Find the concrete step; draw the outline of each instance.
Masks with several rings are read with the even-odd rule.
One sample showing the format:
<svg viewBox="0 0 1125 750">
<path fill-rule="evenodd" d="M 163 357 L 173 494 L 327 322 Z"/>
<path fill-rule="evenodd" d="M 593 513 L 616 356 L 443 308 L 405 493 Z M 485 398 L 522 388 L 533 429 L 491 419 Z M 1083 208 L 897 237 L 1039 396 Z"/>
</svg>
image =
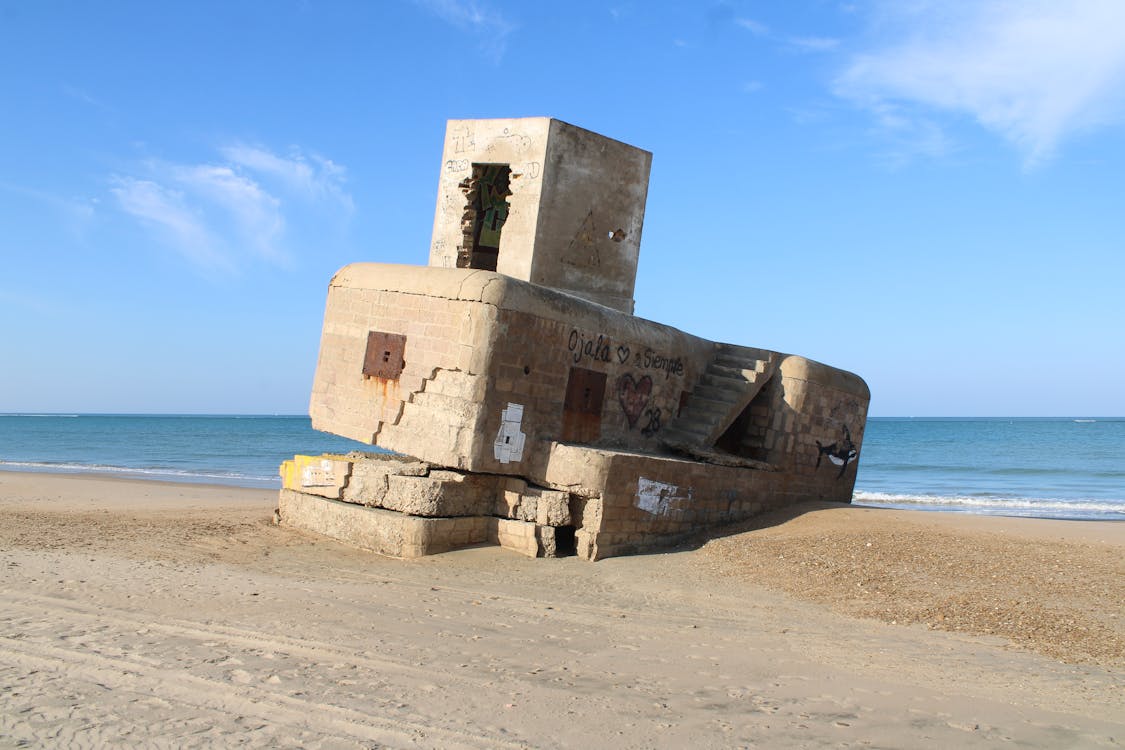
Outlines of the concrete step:
<svg viewBox="0 0 1125 750">
<path fill-rule="evenodd" d="M 700 379 L 699 385 L 720 389 L 727 392 L 737 392 L 746 387 L 749 382 L 746 378 L 740 375 L 736 378 L 712 374 L 708 372 L 704 372 Z"/>
<path fill-rule="evenodd" d="M 735 355 L 717 355 L 710 364 L 738 369 L 747 369 L 759 372 L 763 372 L 767 365 L 767 361 L 758 359 L 742 357 Z"/>
<path fill-rule="evenodd" d="M 729 404 L 739 400 L 746 385 L 745 380 L 737 384 L 712 385 L 700 384 L 692 391 L 687 404 L 688 408 L 695 399 L 699 398 L 721 403 Z"/>
<path fill-rule="evenodd" d="M 707 366 L 705 373 L 708 375 L 723 377 L 734 380 L 740 380 L 744 382 L 753 383 L 762 371 L 756 370 L 752 367 L 730 367 L 716 364 L 713 362 Z"/>
<path fill-rule="evenodd" d="M 731 355 L 766 361 L 770 360 L 774 357 L 775 353 L 770 351 L 752 347 L 747 347 L 730 344 L 719 344 L 716 348 L 716 354 L 727 356 Z"/>
<path fill-rule="evenodd" d="M 737 398 L 724 400 L 715 400 L 702 397 L 693 392 L 690 397 L 686 407 L 688 418 L 698 417 L 698 421 L 709 422 L 715 419 L 720 419 L 730 411 L 738 400 Z"/>
<path fill-rule="evenodd" d="M 774 369 L 772 352 L 723 344 L 716 347 L 714 355 L 688 399 L 680 416 L 665 430 L 663 441 L 669 447 L 680 450 L 713 450 L 713 444 L 747 406 L 772 374 Z"/>
</svg>

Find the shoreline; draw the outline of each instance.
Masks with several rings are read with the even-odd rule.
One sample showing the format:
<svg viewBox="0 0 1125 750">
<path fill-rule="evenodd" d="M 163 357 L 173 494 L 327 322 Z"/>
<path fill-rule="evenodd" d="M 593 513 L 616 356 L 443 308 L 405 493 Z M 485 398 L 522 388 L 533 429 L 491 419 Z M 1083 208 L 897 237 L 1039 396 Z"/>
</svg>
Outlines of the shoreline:
<svg viewBox="0 0 1125 750">
<path fill-rule="evenodd" d="M 227 482 L 219 481 L 223 477 L 204 474 L 175 473 L 171 470 L 130 469 L 126 467 L 97 467 L 77 465 L 56 468 L 52 464 L 11 466 L 0 463 L 0 473 L 35 475 L 68 476 L 113 479 L 124 481 L 147 482 L 225 487 L 241 489 L 250 489 L 281 490 L 280 478 L 255 478 L 249 477 L 241 483 L 234 478 Z M 276 482 L 276 486 L 264 486 L 268 483 Z M 142 476 L 148 472 L 152 476 Z"/>
<path fill-rule="evenodd" d="M 111 468 L 101 471 L 81 467 L 58 469 L 21 466 L 12 468 L 0 463 L 0 474 L 66 476 L 74 476 L 82 478 L 115 480 L 131 482 L 150 482 L 160 484 L 200 486 L 273 491 L 280 491 L 281 485 L 280 478 L 220 481 L 220 477 L 200 475 L 198 479 L 188 478 L 193 475 L 155 476 L 133 476 L 127 468 Z M 930 496 L 904 494 L 899 497 L 916 500 L 918 507 L 907 506 L 907 504 L 890 502 L 884 504 L 854 499 L 848 504 L 852 507 L 882 510 L 899 510 L 910 513 L 966 515 L 976 517 L 1023 518 L 1027 519 L 1074 522 L 1113 523 L 1125 522 L 1125 509 L 1121 512 L 1120 517 L 1092 517 L 1081 515 L 1033 515 L 1029 513 L 1009 512 L 961 506 L 945 505 Z"/>
<path fill-rule="evenodd" d="M 849 610 L 890 600 L 916 607 L 948 600 L 957 612 L 981 613 L 966 572 L 990 576 L 981 559 L 1014 571 L 1031 591 L 984 601 L 1009 613 L 1038 616 L 1054 605 L 1080 625 L 1100 608 L 1113 638 L 1125 638 L 1121 612 L 1125 527 L 1115 524 L 987 517 L 815 504 L 756 521 L 689 548 L 599 561 L 529 559 L 490 546 L 408 561 L 385 558 L 270 523 L 277 494 L 271 490 L 55 474 L 0 472 L 0 620 L 0 689 L 9 707 L 0 717 L 0 736 L 41 746 L 69 737 L 73 744 L 133 744 L 157 737 L 178 745 L 233 744 L 261 747 L 337 744 L 438 747 L 720 747 L 766 745 L 785 748 L 870 742 L 882 746 L 994 747 L 1012 739 L 1029 747 L 1112 746 L 1125 734 L 1122 657 L 1085 651 L 1081 637 L 1068 642 L 1071 653 L 1046 654 L 1003 633 L 983 634 L 885 612 Z M 1063 597 L 1045 581 L 1057 552 L 1072 560 Z"/>
</svg>

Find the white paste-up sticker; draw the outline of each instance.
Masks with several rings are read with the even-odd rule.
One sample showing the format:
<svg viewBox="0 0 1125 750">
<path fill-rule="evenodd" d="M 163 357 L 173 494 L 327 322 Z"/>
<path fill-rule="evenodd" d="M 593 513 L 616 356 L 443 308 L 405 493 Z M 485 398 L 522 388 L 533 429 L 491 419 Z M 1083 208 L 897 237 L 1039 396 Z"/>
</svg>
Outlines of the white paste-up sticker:
<svg viewBox="0 0 1125 750">
<path fill-rule="evenodd" d="M 330 486 L 335 484 L 335 479 L 332 460 L 322 459 L 318 465 L 310 463 L 304 466 L 302 470 L 301 483 L 302 487 L 307 487 Z"/>
<path fill-rule="evenodd" d="M 524 407 L 518 404 L 509 403 L 507 409 L 503 410 L 501 414 L 502 423 L 494 444 L 494 450 L 495 458 L 501 463 L 519 462 L 522 458 L 525 439 L 525 434 L 520 430 Z"/>
<path fill-rule="evenodd" d="M 678 486 L 645 478 L 639 476 L 635 506 L 649 513 L 656 515 L 665 515 L 677 505 L 682 505 L 684 501 L 690 502 L 692 498 L 692 489 L 688 488 L 685 495 Z"/>
</svg>

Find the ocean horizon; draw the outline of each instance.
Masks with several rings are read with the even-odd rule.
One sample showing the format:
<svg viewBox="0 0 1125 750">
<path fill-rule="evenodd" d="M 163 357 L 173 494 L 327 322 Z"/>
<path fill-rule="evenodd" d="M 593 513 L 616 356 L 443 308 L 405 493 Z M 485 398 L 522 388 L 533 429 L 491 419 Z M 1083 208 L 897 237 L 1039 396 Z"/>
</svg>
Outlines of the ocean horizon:
<svg viewBox="0 0 1125 750">
<path fill-rule="evenodd" d="M 1080 416 L 1068 417 L 869 417 L 852 501 L 859 505 L 982 514 L 1089 520 L 1125 520 L 1125 417 Z M 0 413 L 0 470 L 59 473 L 87 473 L 136 479 L 266 488 L 279 488 L 278 465 L 295 454 L 360 451 L 379 452 L 383 449 L 314 430 L 305 415 Z"/>
</svg>

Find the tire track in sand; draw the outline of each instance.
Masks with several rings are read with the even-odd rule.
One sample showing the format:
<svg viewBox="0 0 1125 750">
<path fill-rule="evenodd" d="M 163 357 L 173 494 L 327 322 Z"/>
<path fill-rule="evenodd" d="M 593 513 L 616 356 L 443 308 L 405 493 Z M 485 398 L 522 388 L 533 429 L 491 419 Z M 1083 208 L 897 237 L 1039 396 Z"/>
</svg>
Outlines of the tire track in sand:
<svg viewBox="0 0 1125 750">
<path fill-rule="evenodd" d="M 380 716 L 356 709 L 301 698 L 251 684 L 198 676 L 178 667 L 157 666 L 150 657 L 141 661 L 134 658 L 92 652 L 86 639 L 76 638 L 74 647 L 42 642 L 18 633 L 0 634 L 0 661 L 14 666 L 28 679 L 38 672 L 53 673 L 109 690 L 159 698 L 196 709 L 252 717 L 274 727 L 282 725 L 296 733 L 307 731 L 325 737 L 398 745 L 419 743 L 452 748 L 525 748 L 530 745 L 512 738 L 486 734 L 486 730 L 463 731 L 403 718 Z M 93 626 L 100 644 L 127 640 L 139 629 L 204 642 L 223 641 L 258 649 L 271 649 L 307 657 L 313 670 L 331 659 L 364 666 L 377 674 L 392 672 L 420 681 L 433 679 L 432 671 L 387 660 L 373 659 L 326 643 L 270 634 L 266 639 L 259 632 L 224 626 L 161 622 L 157 623 L 102 608 L 84 607 L 74 602 L 34 594 L 19 596 L 0 591 L 7 621 L 11 622 L 19 609 L 32 622 L 49 619 L 54 631 L 75 631 L 78 636 L 89 635 Z M 393 711 L 395 701 L 367 699 Z M 442 678 L 469 684 L 467 679 L 447 674 Z"/>
</svg>

